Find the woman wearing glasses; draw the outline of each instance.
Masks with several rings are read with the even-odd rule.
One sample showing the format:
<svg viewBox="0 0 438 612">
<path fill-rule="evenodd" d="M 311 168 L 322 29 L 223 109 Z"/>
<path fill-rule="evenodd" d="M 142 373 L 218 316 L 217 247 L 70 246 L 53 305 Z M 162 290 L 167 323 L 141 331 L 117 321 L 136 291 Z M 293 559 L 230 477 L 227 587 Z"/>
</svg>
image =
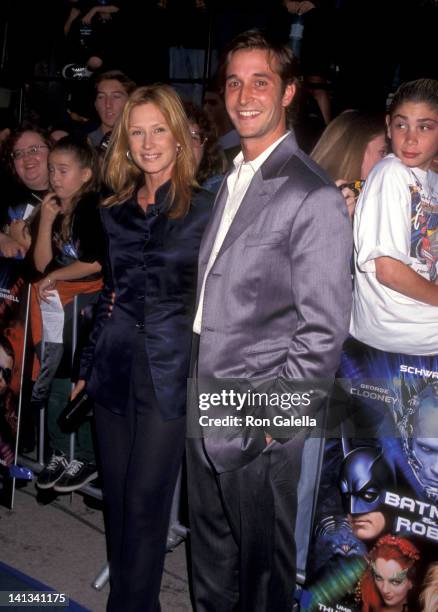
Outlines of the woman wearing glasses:
<svg viewBox="0 0 438 612">
<path fill-rule="evenodd" d="M 100 300 L 90 344 L 82 356 L 82 376 L 75 389 L 75 396 L 85 385 L 95 404 L 96 428 L 101 460 L 104 496 L 107 508 L 111 588 L 108 605 L 110 611 L 159 611 L 159 595 L 172 497 L 184 449 L 186 391 L 190 357 L 198 252 L 213 200 L 212 194 L 198 188 L 195 181 L 196 165 L 187 118 L 177 94 L 166 85 L 138 88 L 127 101 L 119 122 L 113 131 L 106 158 L 105 179 L 114 192 L 103 204 L 101 215 L 108 243 L 108 253 L 104 288 Z M 112 315 L 107 317 L 113 293 L 114 299 Z"/>
<path fill-rule="evenodd" d="M 3 201 L 2 229 L 8 233 L 0 233 L 0 252 L 5 257 L 25 256 L 31 244 L 31 236 L 34 232 L 29 221 L 33 220 L 42 200 L 49 190 L 48 159 L 50 144 L 48 134 L 42 129 L 35 127 L 22 128 L 11 133 L 4 145 L 5 160 L 13 177 L 11 187 Z"/>
</svg>

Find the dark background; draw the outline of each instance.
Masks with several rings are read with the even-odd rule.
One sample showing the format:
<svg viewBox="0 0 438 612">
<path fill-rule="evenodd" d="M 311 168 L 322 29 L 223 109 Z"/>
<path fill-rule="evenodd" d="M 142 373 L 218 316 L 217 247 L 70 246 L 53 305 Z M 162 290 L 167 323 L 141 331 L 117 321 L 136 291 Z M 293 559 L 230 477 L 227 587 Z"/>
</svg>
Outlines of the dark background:
<svg viewBox="0 0 438 612">
<path fill-rule="evenodd" d="M 401 81 L 422 77 L 437 77 L 436 47 L 437 17 L 437 0 L 377 0 L 322 0 L 317 3 L 323 17 L 319 31 L 315 32 L 312 44 L 315 52 L 328 67 L 328 77 L 336 111 L 351 107 L 381 107 L 388 95 Z M 219 50 L 237 33 L 252 27 L 267 27 L 283 40 L 288 40 L 291 17 L 283 7 L 281 0 L 205 0 L 207 11 L 195 10 L 195 0 L 168 0 L 166 9 L 158 8 L 159 0 L 121 0 L 115 39 L 109 44 L 113 52 L 109 67 L 121 68 L 139 84 L 168 80 L 168 47 L 179 45 L 190 48 L 215 48 Z M 50 98 L 62 88 L 60 73 L 62 68 L 63 24 L 71 6 L 67 0 L 1 0 L 0 5 L 0 87 L 19 91 L 25 83 L 36 88 L 36 99 L 47 97 L 50 111 Z"/>
</svg>

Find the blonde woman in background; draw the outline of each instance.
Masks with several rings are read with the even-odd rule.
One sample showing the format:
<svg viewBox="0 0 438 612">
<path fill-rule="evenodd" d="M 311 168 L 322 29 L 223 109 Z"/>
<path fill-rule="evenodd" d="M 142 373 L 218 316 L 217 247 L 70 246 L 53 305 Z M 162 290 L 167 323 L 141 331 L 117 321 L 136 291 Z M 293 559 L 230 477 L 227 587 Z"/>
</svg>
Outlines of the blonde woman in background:
<svg viewBox="0 0 438 612">
<path fill-rule="evenodd" d="M 350 216 L 353 217 L 356 201 L 362 186 L 372 168 L 388 153 L 385 135 L 384 114 L 375 114 L 357 110 L 347 110 L 342 113 L 331 122 L 324 131 L 312 152 L 311 156 L 327 173 L 340 188 L 345 198 Z"/>
</svg>

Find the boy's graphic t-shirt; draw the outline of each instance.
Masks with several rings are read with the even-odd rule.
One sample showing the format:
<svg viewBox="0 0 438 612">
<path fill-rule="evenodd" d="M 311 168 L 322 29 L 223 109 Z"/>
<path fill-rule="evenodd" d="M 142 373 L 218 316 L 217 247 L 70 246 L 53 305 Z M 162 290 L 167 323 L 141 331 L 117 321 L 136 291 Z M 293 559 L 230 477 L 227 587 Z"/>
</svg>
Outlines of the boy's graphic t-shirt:
<svg viewBox="0 0 438 612">
<path fill-rule="evenodd" d="M 412 170 L 414 184 L 409 185 L 411 197 L 411 256 L 413 260 L 412 267 L 414 270 L 432 282 L 436 281 L 438 277 L 438 201 L 437 194 L 433 192 L 433 184 L 436 180 L 436 176 L 432 172 L 428 174 L 420 170 L 423 180 L 429 188 L 425 191 L 420 180 L 418 170 Z"/>
<path fill-rule="evenodd" d="M 381 350 L 414 355 L 438 355 L 438 308 L 408 297 L 381 284 L 376 278 L 375 259 L 379 257 L 390 257 L 402 262 L 429 281 L 434 282 L 438 276 L 438 180 L 434 173 L 415 168 L 408 168 L 393 154 L 386 156 L 370 173 L 357 204 L 354 223 L 355 269 L 354 297 L 350 333 L 359 340 Z"/>
</svg>

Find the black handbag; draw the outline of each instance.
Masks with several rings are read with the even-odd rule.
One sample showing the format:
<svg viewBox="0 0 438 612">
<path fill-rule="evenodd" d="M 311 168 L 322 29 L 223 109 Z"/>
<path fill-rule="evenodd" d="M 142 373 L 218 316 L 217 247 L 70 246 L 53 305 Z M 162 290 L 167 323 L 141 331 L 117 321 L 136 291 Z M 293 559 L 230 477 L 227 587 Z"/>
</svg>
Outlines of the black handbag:
<svg viewBox="0 0 438 612">
<path fill-rule="evenodd" d="M 68 432 L 74 431 L 84 422 L 86 418 L 92 414 L 93 403 L 85 388 L 73 399 L 69 401 L 61 413 L 58 419 L 58 424 L 63 431 Z"/>
</svg>

